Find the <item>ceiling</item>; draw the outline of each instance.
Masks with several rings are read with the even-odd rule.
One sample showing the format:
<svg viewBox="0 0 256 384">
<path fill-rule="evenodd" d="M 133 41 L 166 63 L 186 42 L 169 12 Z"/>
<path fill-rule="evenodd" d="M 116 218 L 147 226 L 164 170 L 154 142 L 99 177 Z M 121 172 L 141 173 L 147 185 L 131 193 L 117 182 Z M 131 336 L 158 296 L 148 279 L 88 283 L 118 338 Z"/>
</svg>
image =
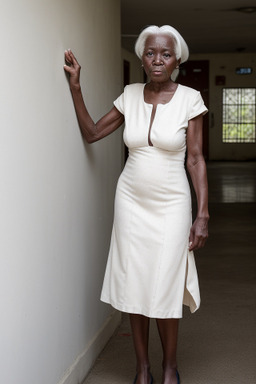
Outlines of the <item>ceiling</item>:
<svg viewBox="0 0 256 384">
<path fill-rule="evenodd" d="M 243 7 L 256 8 L 256 0 L 147 0 L 121 0 L 122 26 L 122 46 L 130 51 L 133 51 L 135 42 L 138 35 L 143 28 L 148 25 L 160 25 L 169 24 L 176 28 L 182 35 L 185 39 L 189 47 L 191 53 L 212 53 L 235 52 L 256 52 L 256 12 L 246 13 L 235 10 Z"/>
</svg>

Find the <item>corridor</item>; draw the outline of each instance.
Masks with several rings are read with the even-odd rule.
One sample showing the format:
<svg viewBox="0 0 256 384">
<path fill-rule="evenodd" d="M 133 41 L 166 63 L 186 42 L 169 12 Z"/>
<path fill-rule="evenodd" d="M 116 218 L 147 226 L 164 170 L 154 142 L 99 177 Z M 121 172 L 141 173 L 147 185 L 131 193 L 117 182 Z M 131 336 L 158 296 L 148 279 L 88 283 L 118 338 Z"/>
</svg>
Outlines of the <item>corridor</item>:
<svg viewBox="0 0 256 384">
<path fill-rule="evenodd" d="M 200 310 L 192 316 L 185 307 L 184 318 L 180 323 L 178 358 L 179 369 L 182 384 L 256 384 L 256 367 L 255 363 L 256 349 L 255 326 L 256 322 L 255 299 L 255 284 L 256 260 L 255 256 L 256 236 L 256 162 L 210 162 L 208 165 L 210 221 L 210 235 L 207 245 L 204 249 L 197 252 L 196 258 L 200 284 L 202 301 Z M 99 357 L 84 384 L 132 384 L 135 373 L 135 360 L 133 352 L 132 339 L 127 315 L 124 314 L 122 324 Z M 150 346 L 150 357 L 154 383 L 161 383 L 161 348 L 154 320 L 151 323 Z"/>
</svg>

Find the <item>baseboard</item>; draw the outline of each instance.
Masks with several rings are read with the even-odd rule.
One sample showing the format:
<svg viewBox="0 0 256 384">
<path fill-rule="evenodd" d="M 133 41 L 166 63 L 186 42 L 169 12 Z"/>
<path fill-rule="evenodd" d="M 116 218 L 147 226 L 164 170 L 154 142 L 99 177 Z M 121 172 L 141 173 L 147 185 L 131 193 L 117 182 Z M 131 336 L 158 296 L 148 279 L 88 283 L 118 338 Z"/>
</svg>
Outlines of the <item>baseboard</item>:
<svg viewBox="0 0 256 384">
<path fill-rule="evenodd" d="M 120 323 L 121 319 L 121 313 L 117 311 L 114 311 L 101 328 L 96 335 L 92 340 L 84 351 L 79 355 L 71 366 L 66 372 L 64 376 L 58 384 L 80 384 L 82 383 L 92 367 L 96 359 Z"/>
</svg>

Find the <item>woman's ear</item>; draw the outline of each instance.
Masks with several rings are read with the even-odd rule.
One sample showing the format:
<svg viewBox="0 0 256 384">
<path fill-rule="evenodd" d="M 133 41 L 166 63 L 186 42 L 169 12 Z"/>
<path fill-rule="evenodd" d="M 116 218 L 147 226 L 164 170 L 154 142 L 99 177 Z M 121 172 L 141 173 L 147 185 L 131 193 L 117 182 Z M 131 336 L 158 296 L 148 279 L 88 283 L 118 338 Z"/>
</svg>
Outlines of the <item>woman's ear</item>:
<svg viewBox="0 0 256 384">
<path fill-rule="evenodd" d="M 177 62 L 176 69 L 179 69 L 179 66 L 181 62 L 181 59 L 178 59 Z"/>
</svg>

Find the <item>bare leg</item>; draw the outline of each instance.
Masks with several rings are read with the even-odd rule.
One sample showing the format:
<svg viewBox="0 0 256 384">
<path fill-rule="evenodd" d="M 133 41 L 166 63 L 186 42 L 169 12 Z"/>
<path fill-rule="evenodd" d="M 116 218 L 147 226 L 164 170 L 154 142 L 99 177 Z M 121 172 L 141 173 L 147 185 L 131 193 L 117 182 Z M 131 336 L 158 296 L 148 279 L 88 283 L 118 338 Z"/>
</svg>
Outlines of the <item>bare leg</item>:
<svg viewBox="0 0 256 384">
<path fill-rule="evenodd" d="M 177 384 L 177 380 L 176 371 L 177 367 L 176 354 L 177 347 L 178 331 L 179 319 L 156 319 L 159 333 L 161 340 L 163 351 L 163 377 L 162 384 Z"/>
<path fill-rule="evenodd" d="M 150 322 L 149 318 L 142 315 L 130 314 L 130 320 L 133 337 L 134 346 L 136 355 L 137 365 L 136 370 L 137 368 L 137 377 L 136 384 L 146 384 L 150 383 L 150 373 L 149 375 L 150 367 L 148 353 L 149 328 L 149 322 Z"/>
</svg>

